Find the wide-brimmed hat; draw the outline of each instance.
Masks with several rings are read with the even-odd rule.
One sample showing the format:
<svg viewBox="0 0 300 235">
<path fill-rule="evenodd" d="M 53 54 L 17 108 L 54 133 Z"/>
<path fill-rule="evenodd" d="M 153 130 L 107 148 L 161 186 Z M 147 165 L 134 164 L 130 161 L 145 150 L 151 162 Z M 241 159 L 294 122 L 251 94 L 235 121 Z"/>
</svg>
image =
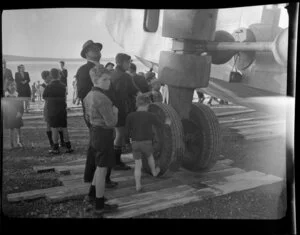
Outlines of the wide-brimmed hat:
<svg viewBox="0 0 300 235">
<path fill-rule="evenodd" d="M 103 46 L 102 45 L 101 43 L 96 43 L 91 40 L 88 40 L 88 41 L 84 43 L 82 49 L 81 53 L 81 57 L 86 58 L 86 53 L 89 48 L 94 45 L 95 46 L 97 46 L 101 52 Z"/>
</svg>

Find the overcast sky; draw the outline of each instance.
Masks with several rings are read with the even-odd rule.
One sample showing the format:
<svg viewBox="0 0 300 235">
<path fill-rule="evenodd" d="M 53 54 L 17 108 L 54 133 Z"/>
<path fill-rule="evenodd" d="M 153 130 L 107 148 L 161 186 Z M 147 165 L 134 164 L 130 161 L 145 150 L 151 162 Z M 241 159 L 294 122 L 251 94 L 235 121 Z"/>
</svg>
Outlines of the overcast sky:
<svg viewBox="0 0 300 235">
<path fill-rule="evenodd" d="M 17 55 L 22 56 L 66 58 L 79 58 L 83 43 L 90 39 L 103 44 L 103 48 L 102 53 L 103 57 L 113 57 L 119 52 L 124 50 L 112 40 L 105 26 L 105 9 L 73 8 L 66 9 L 47 9 L 9 10 L 3 11 L 2 18 L 2 32 L 3 54 Z"/>
</svg>

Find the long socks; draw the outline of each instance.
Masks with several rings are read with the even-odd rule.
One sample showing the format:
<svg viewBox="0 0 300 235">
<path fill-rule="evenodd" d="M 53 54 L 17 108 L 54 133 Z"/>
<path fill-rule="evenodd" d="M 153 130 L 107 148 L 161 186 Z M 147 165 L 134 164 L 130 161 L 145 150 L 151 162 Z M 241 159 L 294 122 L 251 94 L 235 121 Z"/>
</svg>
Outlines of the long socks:
<svg viewBox="0 0 300 235">
<path fill-rule="evenodd" d="M 111 181 L 110 178 L 111 172 L 111 168 L 110 167 L 107 169 L 106 180 L 107 183 Z"/>
<path fill-rule="evenodd" d="M 48 131 L 46 132 L 47 134 L 48 139 L 51 147 L 52 146 L 53 146 L 54 143 L 53 142 L 52 135 L 52 131 Z"/>
<path fill-rule="evenodd" d="M 116 146 L 115 144 L 114 148 L 116 163 L 116 165 L 120 165 L 121 163 L 122 146 Z"/>
</svg>

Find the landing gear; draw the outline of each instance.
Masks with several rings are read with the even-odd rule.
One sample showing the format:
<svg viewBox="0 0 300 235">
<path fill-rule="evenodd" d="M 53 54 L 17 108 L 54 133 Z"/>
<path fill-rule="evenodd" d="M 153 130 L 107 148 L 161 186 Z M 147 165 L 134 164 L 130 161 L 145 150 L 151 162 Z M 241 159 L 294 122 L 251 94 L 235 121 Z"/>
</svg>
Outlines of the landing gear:
<svg viewBox="0 0 300 235">
<path fill-rule="evenodd" d="M 153 140 L 155 165 L 160 167 L 161 171 L 159 175 L 163 175 L 168 169 L 175 170 L 181 166 L 192 171 L 197 171 L 212 167 L 215 163 L 219 153 L 220 143 L 220 130 L 218 120 L 213 111 L 207 106 L 203 104 L 192 104 L 188 119 L 180 119 L 177 113 L 170 105 L 158 103 L 152 103 L 149 107 L 149 111 L 156 114 L 163 123 L 167 117 L 171 119 L 171 126 L 166 125 L 163 130 L 154 129 L 154 136 Z M 150 174 L 150 169 L 148 165 L 147 159 L 143 157 L 142 159 L 143 165 L 143 171 Z"/>
<path fill-rule="evenodd" d="M 220 144 L 220 130 L 218 120 L 216 116 L 212 110 L 207 106 L 203 104 L 198 103 L 192 105 L 190 112 L 189 119 L 183 119 L 182 121 L 184 136 L 185 148 L 185 152 L 183 160 L 182 158 L 181 166 L 189 170 L 194 171 L 203 170 L 201 169 L 209 168 L 214 165 L 219 152 Z"/>
<path fill-rule="evenodd" d="M 183 133 L 183 129 L 181 121 L 178 115 L 174 109 L 170 106 L 166 104 L 158 103 L 152 103 L 149 107 L 149 111 L 156 114 L 163 123 L 165 122 L 166 118 L 171 119 L 171 126 L 166 125 L 162 130 L 154 129 L 155 134 L 153 139 L 154 153 L 154 157 L 156 165 L 160 167 L 161 170 L 159 175 L 162 175 L 169 169 L 175 168 L 173 169 L 175 170 L 180 167 L 180 163 L 184 153 Z M 143 171 L 149 173 L 151 172 L 146 158 L 143 157 L 142 160 L 143 167 Z"/>
</svg>

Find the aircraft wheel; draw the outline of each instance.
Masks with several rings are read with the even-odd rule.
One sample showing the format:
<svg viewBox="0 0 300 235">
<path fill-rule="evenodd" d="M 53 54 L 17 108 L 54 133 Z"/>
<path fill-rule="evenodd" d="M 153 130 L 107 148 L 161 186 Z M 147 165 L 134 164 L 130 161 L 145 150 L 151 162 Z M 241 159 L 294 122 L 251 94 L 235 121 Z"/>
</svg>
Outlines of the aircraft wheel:
<svg viewBox="0 0 300 235">
<path fill-rule="evenodd" d="M 165 125 L 162 130 L 158 130 L 157 128 L 153 128 L 154 130 L 153 144 L 154 152 L 154 157 L 156 165 L 160 167 L 161 170 L 159 175 L 163 175 L 168 169 L 173 170 L 180 167 L 180 162 L 182 158 L 184 153 L 183 132 L 182 124 L 180 119 L 176 111 L 170 106 L 166 104 L 158 103 L 153 103 L 149 105 L 149 111 L 157 115 L 162 122 L 164 123 L 167 117 L 171 120 L 171 126 Z M 142 157 L 143 171 L 147 173 L 151 173 L 148 163 L 147 159 L 144 157 Z"/>
<path fill-rule="evenodd" d="M 211 109 L 207 106 L 203 104 L 197 103 L 196 104 L 192 104 L 192 106 L 189 119 L 183 119 L 182 121 L 184 133 L 185 151 L 184 158 L 182 159 L 181 166 L 187 169 L 192 171 L 196 171 L 212 167 L 215 163 L 219 153 L 220 143 L 220 129 L 217 117 Z"/>
</svg>

